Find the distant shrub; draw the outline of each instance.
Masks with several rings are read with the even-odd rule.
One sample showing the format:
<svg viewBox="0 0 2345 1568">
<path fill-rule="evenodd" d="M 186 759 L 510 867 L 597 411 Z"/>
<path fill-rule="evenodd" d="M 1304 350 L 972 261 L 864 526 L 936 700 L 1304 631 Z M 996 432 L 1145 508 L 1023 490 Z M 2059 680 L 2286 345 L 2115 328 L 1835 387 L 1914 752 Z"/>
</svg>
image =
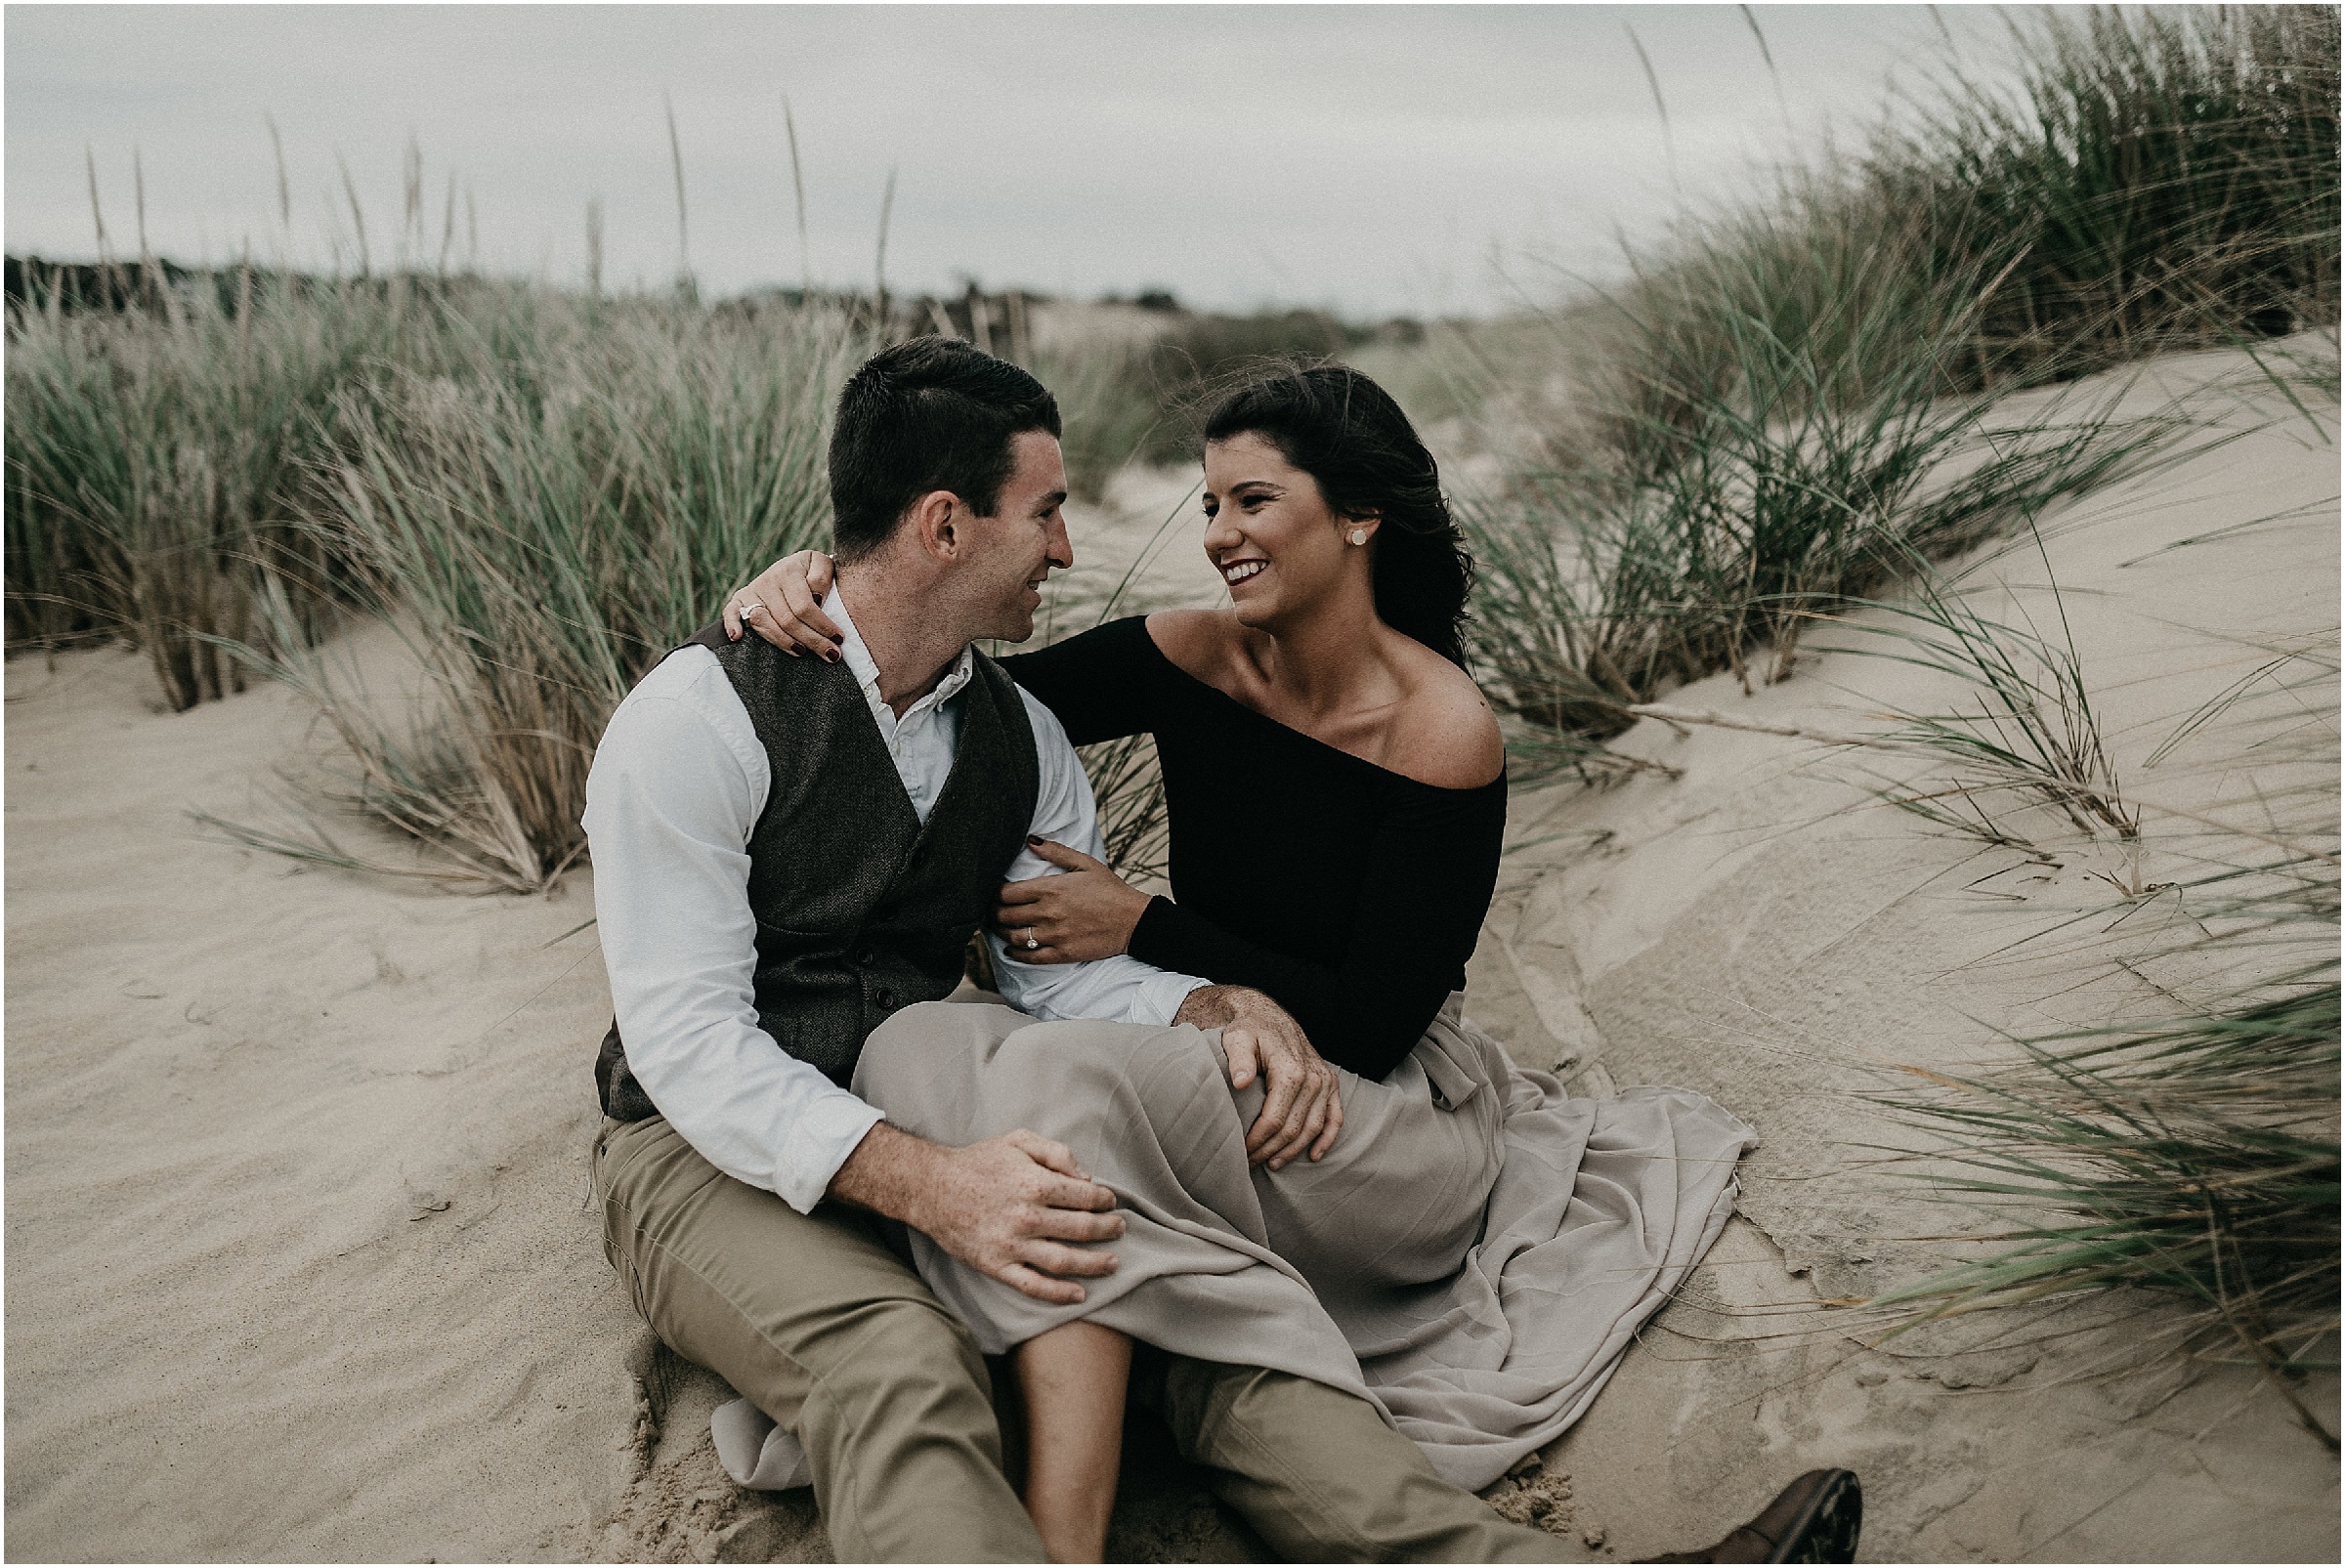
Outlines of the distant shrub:
<svg viewBox="0 0 2345 1568">
<path fill-rule="evenodd" d="M 1249 363 L 1292 357 L 1338 357 L 1377 339 L 1374 330 L 1355 327 L 1325 312 L 1302 310 L 1265 312 L 1245 316 L 1181 313 L 1168 291 L 1149 291 L 1131 303 L 1168 316 L 1164 330 L 1149 337 L 1103 339 L 1038 355 L 1033 369 L 1058 395 L 1066 420 L 1064 446 L 1075 492 L 1095 501 L 1112 472 L 1129 462 L 1182 463 L 1196 460 L 1204 407 L 1211 389 Z"/>
<path fill-rule="evenodd" d="M 1337 357 L 1365 336 L 1331 315 L 1319 311 L 1294 310 L 1242 316 L 1203 315 L 1188 318 L 1152 343 L 1142 368 L 1160 414 L 1138 455 L 1159 464 L 1195 458 L 1204 410 L 1200 405 L 1208 390 L 1249 362 L 1290 357 Z"/>
</svg>

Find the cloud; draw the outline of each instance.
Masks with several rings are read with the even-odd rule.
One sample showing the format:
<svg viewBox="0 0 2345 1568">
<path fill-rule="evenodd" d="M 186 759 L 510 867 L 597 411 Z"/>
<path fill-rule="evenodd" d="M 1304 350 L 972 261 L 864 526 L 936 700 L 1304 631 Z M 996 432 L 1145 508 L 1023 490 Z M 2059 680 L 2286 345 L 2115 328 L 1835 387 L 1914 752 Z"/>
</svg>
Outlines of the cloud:
<svg viewBox="0 0 2345 1568">
<path fill-rule="evenodd" d="M 1599 266 L 1616 226 L 1647 230 L 1684 198 L 1729 190 L 1800 133 L 1870 118 L 1893 62 L 1942 47 L 1922 8 L 1758 8 L 1781 75 L 1781 103 L 1738 7 L 107 7 L 11 8 L 6 15 L 9 249 L 88 255 L 94 243 L 83 155 L 94 158 L 109 238 L 133 245 L 133 150 L 143 171 L 149 239 L 159 253 L 221 262 L 243 248 L 309 266 L 356 263 L 356 238 L 336 156 L 351 170 L 375 266 L 401 253 L 436 258 L 451 212 L 460 259 L 469 191 L 484 266 L 573 280 L 583 275 L 585 203 L 605 201 L 607 278 L 664 283 L 680 265 L 663 100 L 672 99 L 684 155 L 691 266 L 711 292 L 796 281 L 799 266 L 782 106 L 788 96 L 800 138 L 814 272 L 821 282 L 868 286 L 886 172 L 900 171 L 887 266 L 896 289 L 951 289 L 961 275 L 1077 294 L 1167 284 L 1201 305 L 1315 302 L 1361 314 L 1488 308 L 1505 292 L 1485 259 L 1522 246 Z M 410 136 L 425 158 L 423 211 L 407 224 L 400 170 Z M 268 115 L 282 134 L 294 221 L 280 226 Z M 1653 63 L 1671 117 L 1669 143 L 1628 36 L 1632 25 Z"/>
</svg>

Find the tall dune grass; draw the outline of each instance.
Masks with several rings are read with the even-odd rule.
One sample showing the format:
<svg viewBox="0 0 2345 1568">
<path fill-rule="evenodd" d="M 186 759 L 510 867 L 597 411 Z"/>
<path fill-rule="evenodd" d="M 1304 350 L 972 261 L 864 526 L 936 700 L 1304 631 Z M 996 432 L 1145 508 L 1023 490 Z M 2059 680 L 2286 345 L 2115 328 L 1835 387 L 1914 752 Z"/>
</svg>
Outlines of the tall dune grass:
<svg viewBox="0 0 2345 1568">
<path fill-rule="evenodd" d="M 1862 404 L 1908 371 L 1914 347 L 1957 333 L 1958 350 L 1932 356 L 1944 391 L 2010 390 L 2176 349 L 2224 347 L 2337 320 L 2339 30 L 2334 7 L 2150 7 L 2045 13 L 2015 31 L 2003 78 L 1969 75 L 1950 63 L 1862 152 L 1785 171 L 1756 202 L 1691 220 L 1676 239 L 1632 260 L 1633 281 L 1579 311 L 1572 335 L 1595 341 L 1599 379 L 1632 476 L 1668 457 L 1640 444 L 1708 399 L 1732 397 L 1746 360 L 1739 341 L 1752 327 L 1810 347 L 1820 371 L 1812 395 L 1832 404 Z"/>
<path fill-rule="evenodd" d="M 2190 1309 L 2156 1348 L 2217 1359 L 2236 1357 L 2263 1372 L 2308 1428 L 2333 1450 L 2338 1442 L 2295 1391 L 2338 1330 L 2340 1165 L 2335 1120 L 2340 997 L 2332 967 L 2281 995 L 2243 995 L 2149 1028 L 2107 1027 L 2017 1040 L 2024 1061 L 1997 1074 L 1943 1079 L 1939 1093 L 1904 1108 L 1907 1119 L 1942 1135 L 1958 1174 L 1934 1173 L 1931 1183 L 2012 1218 L 1988 1259 L 1949 1269 L 1876 1299 L 1874 1305 L 1919 1307 L 1927 1319 L 2133 1286 L 2182 1300 Z"/>
<path fill-rule="evenodd" d="M 449 374 L 386 365 L 341 397 L 336 413 L 347 442 L 305 527 L 321 554 L 349 564 L 364 607 L 398 628 L 426 678 L 421 711 L 397 723 L 323 652 L 245 650 L 245 656 L 310 694 L 334 723 L 359 765 L 355 801 L 382 821 L 432 845 L 455 872 L 518 891 L 544 887 L 581 853 L 584 778 L 604 723 L 633 683 L 774 555 L 822 541 L 828 525 L 827 420 L 838 387 L 870 347 L 843 315 L 782 309 L 724 318 L 683 305 L 596 306 L 527 293 L 502 308 L 449 315 Z"/>
<path fill-rule="evenodd" d="M 1514 500 L 1462 509 L 1482 573 L 1472 638 L 1488 691 L 1502 707 L 1549 733 L 1599 741 L 1636 722 L 1629 709 L 1672 686 L 1732 668 L 1749 684 L 1789 674 L 1801 634 L 1817 619 L 1898 579 L 1913 562 L 1955 553 L 2053 504 L 2133 470 L 2188 428 L 2177 415 L 2120 416 L 2119 391 L 2016 419 L 1987 395 L 1940 398 L 1939 356 L 1955 351 L 1953 334 L 1909 346 L 1905 368 L 1852 407 L 1817 396 L 1831 370 L 1809 338 L 1786 340 L 1753 318 L 1738 324 L 1736 389 L 1731 397 L 1689 397 L 1669 419 L 1622 414 L 1638 474 L 1536 470 L 1522 476 Z"/>
<path fill-rule="evenodd" d="M 1147 342 L 1102 336 L 1075 347 L 1055 347 L 1036 353 L 1026 367 L 1052 391 L 1061 408 L 1064 457 L 1071 489 L 1082 500 L 1097 502 L 1113 473 L 1160 445 L 1165 416 L 1150 389 Z"/>
<path fill-rule="evenodd" d="M 119 636 L 149 654 L 166 704 L 181 710 L 238 685 L 236 669 L 220 657 L 217 640 L 252 636 L 252 590 L 263 568 L 280 569 L 323 592 L 334 577 L 295 523 L 318 461 L 332 445 L 336 400 L 367 358 L 388 352 L 399 329 L 400 301 L 383 290 L 356 285 L 300 289 L 287 279 L 245 273 L 227 301 L 208 288 L 165 296 L 165 307 L 104 315 L 68 314 L 56 299 L 12 315 L 7 370 L 7 642 L 12 649 Z M 301 620 L 314 622 L 314 605 L 303 603 Z"/>
<path fill-rule="evenodd" d="M 2239 345 L 2337 318 L 2338 14 L 2324 7 L 2055 14 L 2019 36 L 2019 88 L 2003 95 L 1951 75 L 1920 126 L 1845 162 L 1789 174 L 1759 204 L 1696 224 L 1639 265 L 1628 286 L 1550 315 L 1546 374 L 1568 390 L 1514 496 L 1467 514 L 1483 571 L 1474 646 L 1492 699 L 1525 722 L 1514 748 L 1522 767 L 1615 773 L 1599 743 L 1668 686 L 1722 670 L 1779 679 L 1807 627 L 1844 604 L 1878 595 L 1902 614 L 1902 655 L 1964 678 L 1981 699 L 1973 711 L 1909 717 L 1895 744 L 1939 752 L 1959 773 L 1958 797 L 1901 797 L 1940 825 L 2018 847 L 1997 803 L 2033 801 L 2079 837 L 2116 840 L 2133 860 L 2119 895 L 2177 899 L 2207 938 L 2189 961 L 2235 977 L 2177 996 L 2167 1017 L 2021 1038 L 2014 1063 L 1897 1098 L 1900 1113 L 1939 1135 L 1930 1185 L 1995 1208 L 2008 1222 L 1988 1256 L 1922 1280 L 1877 1302 L 1930 1317 L 2130 1287 L 2187 1304 L 2144 1348 L 2247 1360 L 2334 1446 L 2296 1389 L 2334 1340 L 2338 1247 L 2335 784 L 2284 803 L 2312 825 L 2275 838 L 2271 825 L 2155 850 L 2196 869 L 2152 886 L 2139 871 L 2143 820 L 2104 746 L 2080 667 L 2064 635 L 1992 625 L 1929 586 L 1928 566 L 2193 440 L 2183 413 L 2122 418 L 2114 396 L 2016 418 L 2005 394 L 2166 349 Z M 1519 351 L 1498 361 L 1518 407 L 1542 361 Z M 2283 804 L 2261 789 L 2240 811 L 2258 818 Z"/>
<path fill-rule="evenodd" d="M 1958 586 L 1918 564 L 1903 601 L 1868 606 L 1880 619 L 1872 645 L 1850 650 L 1953 676 L 1965 689 L 1960 699 L 1941 711 L 1894 713 L 1899 724 L 1881 739 L 1909 752 L 1935 752 L 1946 762 L 1948 777 L 1882 789 L 1881 799 L 1936 826 L 2040 857 L 2045 852 L 2017 832 L 2006 807 L 2048 806 L 2064 828 L 2089 838 L 2105 835 L 2129 844 L 2140 835 L 2139 810 L 2126 799 L 2056 585 L 2052 595 L 2052 628 L 1997 622 L 1976 609 Z"/>
<path fill-rule="evenodd" d="M 1900 742 L 1941 752 L 1958 775 L 1952 791 L 1892 800 L 2041 863 L 2112 835 L 2133 852 L 2119 915 L 2090 905 L 2028 940 L 2030 946 L 2073 936 L 2137 978 L 2163 972 L 2150 1016 L 2010 1038 L 2011 1061 L 1961 1075 L 1912 1070 L 1924 1086 L 1884 1096 L 1895 1117 L 1931 1136 L 1929 1187 L 1973 1204 L 2002 1222 L 1982 1258 L 1939 1270 L 1874 1300 L 1915 1321 L 2129 1289 L 2182 1307 L 2139 1320 L 2143 1353 L 2243 1362 L 2259 1370 L 2308 1430 L 2333 1450 L 2338 1442 L 2299 1390 L 2308 1374 L 2333 1362 L 2339 1277 L 2339 878 L 2334 635 L 2271 658 L 2183 718 L 2140 765 L 2149 777 L 2179 750 L 2197 749 L 2208 772 L 2240 781 L 2224 799 L 2180 810 L 2121 799 L 2093 716 L 2089 688 L 2070 643 L 1987 622 L 1934 590 L 1912 627 L 1891 628 L 1892 653 L 1963 677 L 1981 698 L 1975 711 L 1904 726 Z M 1989 803 L 2032 795 L 2068 837 L 2029 843 Z M 2147 936 L 2129 936 L 2131 917 L 2153 901 L 2178 916 Z M 2139 871 L 2145 845 L 2160 874 L 2151 883 Z"/>
<path fill-rule="evenodd" d="M 1864 155 L 1789 172 L 1758 202 L 1700 220 L 1634 265 L 1627 286 L 1562 307 L 1543 323 L 1549 377 L 1572 389 L 1509 501 L 1469 517 L 1483 574 L 1475 651 L 1495 700 L 1526 722 L 1524 762 L 1584 759 L 1664 687 L 1727 668 L 1778 679 L 1812 617 L 1897 580 L 1903 561 L 1956 553 L 2053 501 L 2110 481 L 2185 429 L 2183 420 L 2118 420 L 2113 403 L 2074 405 L 2018 428 L 1996 410 L 1999 394 L 2159 349 L 2238 342 L 2337 318 L 2337 13 L 2324 7 L 2055 15 L 2020 37 L 2017 91 L 2000 93 L 1950 73 L 1916 130 L 1879 136 Z M 1519 354 L 1490 367 L 1516 385 L 1485 387 L 1500 402 L 1541 373 Z"/>
<path fill-rule="evenodd" d="M 1428 357 L 1416 351 L 1423 332 L 1401 321 L 1371 329 L 1311 310 L 1264 310 L 1248 315 L 1166 313 L 1156 332 L 1107 335 L 1074 346 L 1055 345 L 1037 354 L 1029 367 L 1057 394 L 1066 422 L 1065 449 L 1072 486 L 1085 499 L 1098 499 L 1108 476 L 1125 463 L 1176 464 L 1197 460 L 1201 428 L 1215 390 L 1245 365 L 1283 359 L 1343 358 L 1407 399 L 1420 420 L 1448 410 L 1439 406 L 1445 379 L 1418 373 Z"/>
<path fill-rule="evenodd" d="M 2339 14 L 2334 6 L 2192 7 L 2050 12 L 2019 39 L 2017 87 L 2000 93 L 1951 71 L 1922 126 L 1876 157 L 1876 179 L 1885 197 L 1924 205 L 1960 247 L 2011 258 L 2013 271 L 1977 326 L 1978 365 L 1987 379 L 2077 372 L 2154 352 L 2270 336 L 2337 318 L 2339 205 Z"/>
</svg>

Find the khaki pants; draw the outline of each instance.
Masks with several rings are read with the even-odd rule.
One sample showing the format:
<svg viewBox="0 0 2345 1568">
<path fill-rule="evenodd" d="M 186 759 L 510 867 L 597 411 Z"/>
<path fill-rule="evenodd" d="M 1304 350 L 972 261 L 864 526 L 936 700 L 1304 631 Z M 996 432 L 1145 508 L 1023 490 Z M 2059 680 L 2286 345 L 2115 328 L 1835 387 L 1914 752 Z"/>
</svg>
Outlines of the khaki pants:
<svg viewBox="0 0 2345 1568">
<path fill-rule="evenodd" d="M 818 1506 L 844 1561 L 1042 1560 L 1041 1543 L 1002 1469 L 1002 1446 L 985 1365 L 968 1334 L 857 1213 L 827 1204 L 811 1216 L 717 1171 L 661 1118 L 630 1123 L 606 1122 L 594 1152 L 594 1188 L 604 1207 L 606 1250 L 653 1330 L 676 1352 L 712 1371 L 801 1440 L 811 1460 Z M 1561 1539 L 1507 1523 L 1475 1498 L 1438 1479 L 1420 1452 L 1360 1398 L 1295 1376 L 1185 1358 L 1167 1358 L 1162 1383 L 1138 1391 L 1163 1414 L 1185 1457 L 1212 1471 L 1215 1490 L 1282 1555 L 1310 1560 L 1583 1561 Z"/>
</svg>

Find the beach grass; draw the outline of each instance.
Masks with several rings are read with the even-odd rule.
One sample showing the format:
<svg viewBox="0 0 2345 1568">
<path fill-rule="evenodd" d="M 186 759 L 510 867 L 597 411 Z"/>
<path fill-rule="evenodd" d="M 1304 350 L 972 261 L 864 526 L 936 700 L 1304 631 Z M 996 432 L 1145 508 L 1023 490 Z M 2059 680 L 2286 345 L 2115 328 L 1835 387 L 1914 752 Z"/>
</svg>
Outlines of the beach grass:
<svg viewBox="0 0 2345 1568">
<path fill-rule="evenodd" d="M 1633 422 L 1638 438 L 1620 450 L 1640 472 L 1526 471 L 1512 499 L 1461 509 L 1481 573 L 1473 641 L 1488 692 L 1508 711 L 1547 731 L 1601 742 L 1636 722 L 1629 708 L 1725 668 L 1751 686 L 1786 678 L 1807 628 L 1907 576 L 1913 564 L 1958 553 L 2051 506 L 2136 470 L 2188 430 L 2181 415 L 2120 413 L 2122 388 L 2012 417 L 1992 396 L 1940 397 L 1938 357 L 1959 348 L 1951 335 L 1916 347 L 1906 374 L 1852 408 L 1814 396 L 1830 372 L 1810 339 L 1784 340 L 1755 319 L 1745 323 L 1735 398 L 1689 398 L 1667 424 Z"/>
<path fill-rule="evenodd" d="M 1904 715 L 1890 742 L 1941 757 L 1951 777 L 1946 788 L 1882 790 L 1891 803 L 2046 867 L 2097 844 L 2121 849 L 2113 903 L 2088 902 L 2019 945 L 2073 944 L 2071 974 L 2113 966 L 2149 987 L 2148 1014 L 2002 1038 L 2002 1061 L 1965 1074 L 1909 1068 L 1910 1086 L 1880 1096 L 1891 1116 L 1928 1138 L 1927 1187 L 1985 1211 L 1996 1224 L 1980 1256 L 1932 1271 L 1871 1300 L 1910 1325 L 1972 1312 L 2131 1291 L 2178 1308 L 2141 1321 L 2143 1353 L 2254 1366 L 2307 1429 L 2333 1451 L 2338 1440 L 2301 1391 L 2310 1373 L 2333 1367 L 2339 1288 L 2339 878 L 2334 633 L 2254 659 L 2255 666 L 2143 743 L 2138 798 L 2123 793 L 2056 585 L 2049 593 L 2059 635 L 1992 622 L 1928 578 L 1906 624 L 1888 623 L 1889 655 L 1957 678 L 1973 699 L 1941 716 Z M 2238 785 L 2186 809 L 2160 803 L 2155 783 L 2176 758 Z M 2052 831 L 2021 833 L 1996 802 L 2030 801 Z M 2176 917 L 2133 933 L 2129 917 L 2154 905 Z"/>
<path fill-rule="evenodd" d="M 1071 489 L 1079 498 L 1095 503 L 1101 498 L 1111 475 L 1157 446 L 1165 417 L 1148 380 L 1149 346 L 1146 342 L 1097 333 L 1080 344 L 1038 351 L 1028 368 L 1054 393 L 1062 415 L 1062 447 Z"/>
<path fill-rule="evenodd" d="M 320 555 L 348 564 L 362 609 L 397 629 L 424 679 L 420 711 L 387 723 L 380 699 L 327 654 L 277 638 L 236 648 L 240 657 L 307 693 L 333 723 L 358 765 L 354 800 L 375 818 L 442 851 L 454 873 L 521 891 L 545 887 L 582 853 L 583 782 L 604 723 L 633 683 L 777 554 L 828 539 L 827 419 L 838 386 L 869 350 L 863 332 L 843 315 L 782 309 L 721 318 L 678 303 L 595 304 L 526 292 L 452 309 L 445 324 L 451 375 L 385 365 L 340 397 L 336 411 L 345 445 L 301 525 Z M 294 597 L 274 572 L 264 604 L 272 630 Z"/>
<path fill-rule="evenodd" d="M 1804 626 L 1902 579 L 1910 563 L 1944 558 L 2125 473 L 2190 429 L 2187 416 L 2119 417 L 2115 402 L 2039 403 L 2022 424 L 2000 411 L 2005 394 L 2165 349 L 2236 345 L 2337 319 L 2337 21 L 2334 10 L 2305 7 L 2053 15 L 2015 36 L 2013 86 L 1945 71 L 1908 128 L 1875 135 L 1864 152 L 1784 171 L 1758 201 L 1701 217 L 1630 262 L 1630 282 L 1578 297 L 1522 324 L 1531 351 L 1483 356 L 1483 403 L 1529 413 L 1528 456 L 1503 498 L 1466 514 L 1482 575 L 1474 650 L 1491 697 L 1525 725 L 1518 752 L 1536 768 L 1628 728 L 1627 708 L 1724 668 L 1758 682 L 1786 675 Z"/>
<path fill-rule="evenodd" d="M 2050 806 L 2068 831 L 2131 844 L 2140 834 L 2139 811 L 2126 800 L 2057 584 L 2051 585 L 2049 626 L 2039 626 L 2022 611 L 2019 626 L 1983 614 L 1960 586 L 1916 562 L 1899 601 L 1871 604 L 1873 639 L 1847 652 L 1888 658 L 1953 677 L 1965 695 L 1940 712 L 1895 712 L 1896 726 L 1880 739 L 1910 753 L 1935 753 L 1944 760 L 1947 778 L 1883 789 L 1881 799 L 1931 824 L 1998 847 L 2045 853 L 2012 826 L 2005 802 Z M 2038 555 L 2050 566 L 2038 534 Z"/>
<path fill-rule="evenodd" d="M 1444 411 L 1446 381 L 1428 373 L 1423 329 L 1408 321 L 1369 328 L 1318 310 L 1265 310 L 1248 314 L 1161 312 L 1151 331 L 1097 334 L 1039 350 L 1028 366 L 1057 394 L 1066 425 L 1064 446 L 1072 487 L 1084 499 L 1098 500 L 1109 476 L 1125 464 L 1186 465 L 1199 460 L 1202 425 L 1216 392 L 1251 365 L 1341 358 L 1410 397 L 1419 420 Z"/>
<path fill-rule="evenodd" d="M 1909 1323 L 2128 1288 L 2153 1293 L 2186 1308 L 2163 1327 L 2153 1348 L 2201 1359 L 2238 1359 L 2262 1372 L 2307 1428 L 2333 1450 L 2338 1441 L 2296 1391 L 2308 1374 L 2332 1363 L 2339 1290 L 2338 988 L 2333 961 L 2283 986 L 2235 997 L 2147 1027 L 2114 1025 L 2012 1039 L 2018 1064 L 1978 1076 L 1935 1075 L 1932 1092 L 1896 1099 L 1902 1120 L 1937 1135 L 1939 1167 L 1927 1178 L 1934 1191 L 1969 1200 L 2005 1223 L 1986 1239 L 1991 1256 L 1940 1270 L 1873 1299 L 1874 1308 L 1906 1308 Z"/>
<path fill-rule="evenodd" d="M 1942 72 L 1923 122 L 1876 159 L 1884 191 L 1925 206 L 1961 249 L 1983 240 L 1989 257 L 2009 255 L 2011 272 L 1976 328 L 1980 373 L 1992 382 L 2072 375 L 2153 353 L 2286 335 L 2301 325 L 2333 321 L 2337 316 L 2339 15 L 2333 6 L 2097 8 L 2045 14 L 2015 38 L 2016 81 L 2000 91 L 1952 69 Z"/>
<path fill-rule="evenodd" d="M 234 275 L 234 291 L 192 290 L 160 295 L 148 308 L 101 316 L 68 311 L 54 297 L 12 313 L 7 372 L 7 641 L 12 650 L 119 638 L 149 656 L 165 704 L 178 711 L 238 686 L 238 671 L 219 654 L 218 639 L 246 640 L 256 634 L 251 596 L 262 570 L 277 569 L 309 589 L 330 594 L 340 576 L 333 563 L 317 558 L 298 520 L 321 457 L 335 443 L 337 400 L 366 360 L 393 350 L 405 303 L 398 292 L 358 284 L 320 286 L 246 269 Z M 304 600 L 297 619 L 305 636 L 315 632 L 317 605 Z"/>
</svg>

